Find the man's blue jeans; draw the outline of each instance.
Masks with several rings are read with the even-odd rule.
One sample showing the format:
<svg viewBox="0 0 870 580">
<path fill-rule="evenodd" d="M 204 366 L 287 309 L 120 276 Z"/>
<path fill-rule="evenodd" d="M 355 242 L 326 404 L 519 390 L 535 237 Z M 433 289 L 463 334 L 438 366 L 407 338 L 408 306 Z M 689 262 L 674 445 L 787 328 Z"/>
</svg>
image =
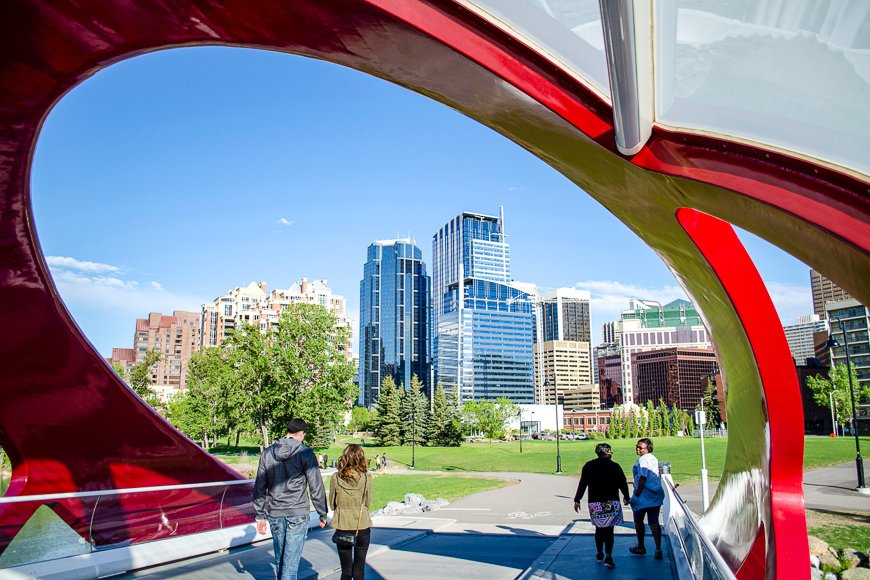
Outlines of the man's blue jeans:
<svg viewBox="0 0 870 580">
<path fill-rule="evenodd" d="M 303 547 L 307 535 L 310 517 L 306 516 L 289 516 L 267 517 L 272 533 L 274 550 L 277 569 L 276 574 L 278 580 L 296 580 Z"/>
</svg>

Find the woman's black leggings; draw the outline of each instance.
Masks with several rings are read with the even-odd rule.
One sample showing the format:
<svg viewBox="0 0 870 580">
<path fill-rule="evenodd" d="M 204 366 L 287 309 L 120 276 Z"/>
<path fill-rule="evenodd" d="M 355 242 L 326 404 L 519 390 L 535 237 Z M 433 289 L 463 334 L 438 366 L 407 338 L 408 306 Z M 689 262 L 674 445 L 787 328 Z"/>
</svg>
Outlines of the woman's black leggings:
<svg viewBox="0 0 870 580">
<path fill-rule="evenodd" d="M 338 553 L 341 566 L 341 580 L 363 580 L 365 575 L 365 563 L 371 537 L 371 528 L 360 529 L 354 546 L 350 547 L 344 547 L 338 546 Z"/>
<path fill-rule="evenodd" d="M 612 551 L 614 543 L 614 535 L 615 527 L 595 527 L 595 538 L 596 548 L 598 553 L 605 553 L 608 555 L 612 554 Z"/>
</svg>

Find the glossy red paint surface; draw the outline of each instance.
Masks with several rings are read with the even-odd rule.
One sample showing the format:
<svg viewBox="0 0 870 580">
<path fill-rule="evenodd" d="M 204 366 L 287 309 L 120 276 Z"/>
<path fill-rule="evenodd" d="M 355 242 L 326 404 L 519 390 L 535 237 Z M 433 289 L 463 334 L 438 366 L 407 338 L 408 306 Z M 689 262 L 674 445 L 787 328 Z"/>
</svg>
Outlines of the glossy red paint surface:
<svg viewBox="0 0 870 580">
<path fill-rule="evenodd" d="M 733 303 L 751 344 L 763 385 L 769 426 L 770 448 L 770 480 L 774 538 L 778 573 L 794 573 L 798 577 L 806 574 L 804 557 L 809 551 L 805 519 L 792 516 L 803 511 L 802 477 L 803 473 L 803 410 L 794 363 L 775 308 L 767 293 L 764 283 L 730 224 L 696 210 L 683 208 L 677 211 L 677 219 L 707 259 Z M 764 568 L 758 569 L 758 561 L 765 562 L 752 552 L 744 565 L 750 568 L 739 577 L 754 578 L 763 576 Z M 764 549 L 765 543 L 756 539 L 755 550 Z"/>
<path fill-rule="evenodd" d="M 756 277 L 744 284 L 711 237 L 683 238 L 673 211 L 689 206 L 753 231 L 825 273 L 865 303 L 870 300 L 870 207 L 867 180 L 754 147 L 656 130 L 646 147 L 630 160 L 616 154 L 609 108 L 577 80 L 523 44 L 453 2 L 413 0 L 257 1 L 232 0 L 107 2 L 14 0 L 5 3 L 0 33 L 0 322 L 14 331 L 0 335 L 4 379 L 0 386 L 0 444 L 10 455 L 14 468 L 10 495 L 215 481 L 241 477 L 204 453 L 155 414 L 119 381 L 82 335 L 56 293 L 35 237 L 29 199 L 29 166 L 39 127 L 55 101 L 98 69 L 151 49 L 212 43 L 267 48 L 311 56 L 357 68 L 434 97 L 508 136 L 576 182 L 652 246 L 701 302 L 713 336 L 743 331 L 717 346 L 727 351 L 750 347 L 762 379 L 758 387 L 749 379 L 744 391 L 763 390 L 772 436 L 770 449 L 761 435 L 752 444 L 769 462 L 771 532 L 752 537 L 740 576 L 806 577 L 805 558 L 789 557 L 802 546 L 793 529 L 806 529 L 798 490 L 795 496 L 794 452 L 774 443 L 789 435 L 802 438 L 802 418 L 775 410 L 771 397 L 798 395 L 793 377 L 770 378 L 782 365 L 778 321 L 765 331 L 748 321 L 753 313 L 770 322 L 770 309 L 752 310 L 752 296 L 767 296 Z M 159 498 L 122 499 L 107 512 L 97 511 L 95 527 L 102 542 L 153 540 Z M 163 515 L 185 533 L 219 527 L 209 493 L 175 495 Z M 27 504 L 0 505 L 0 550 L 35 509 Z M 91 506 L 70 501 L 52 507 L 84 537 L 89 537 L 82 521 Z M 227 517 L 238 522 L 252 519 L 244 490 L 239 489 Z M 742 264 L 755 272 L 738 242 L 723 229 L 728 247 Z M 726 375 L 739 375 L 741 367 L 726 356 Z M 704 285 L 711 267 L 723 288 Z M 779 538 L 794 538 L 794 549 L 783 544 Z M 729 404 L 729 417 L 742 415 Z"/>
</svg>

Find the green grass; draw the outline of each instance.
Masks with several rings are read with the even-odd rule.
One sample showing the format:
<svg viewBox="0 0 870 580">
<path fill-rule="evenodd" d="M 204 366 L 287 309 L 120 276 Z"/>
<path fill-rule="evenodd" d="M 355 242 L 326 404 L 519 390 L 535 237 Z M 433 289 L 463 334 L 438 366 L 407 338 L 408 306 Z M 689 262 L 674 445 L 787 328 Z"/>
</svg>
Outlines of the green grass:
<svg viewBox="0 0 870 580">
<path fill-rule="evenodd" d="M 519 442 L 483 443 L 466 443 L 460 447 L 446 448 L 417 446 L 415 450 L 415 468 L 427 471 L 514 472 L 551 473 L 555 471 L 556 442 L 552 441 L 523 441 L 523 453 L 519 453 Z M 660 462 L 671 462 L 674 481 L 686 483 L 699 480 L 701 464 L 700 444 L 697 438 L 675 437 L 655 438 L 655 453 Z M 804 469 L 809 469 L 852 461 L 855 456 L 854 439 L 847 437 L 830 438 L 812 437 L 805 439 Z M 563 473 L 577 477 L 583 464 L 594 457 L 595 440 L 581 441 L 560 441 Z M 725 459 L 727 438 L 707 438 L 705 442 L 707 466 L 711 480 L 719 479 Z M 409 467 L 411 460 L 410 446 L 385 448 L 367 444 L 364 448 L 367 457 L 372 458 L 377 454 L 386 452 L 390 465 L 401 464 Z M 614 448 L 614 458 L 628 473 L 636 459 L 633 439 L 606 440 Z M 330 459 L 337 459 L 346 445 L 360 440 L 340 436 L 335 444 L 326 449 Z M 244 461 L 244 455 L 218 455 L 221 459 L 233 465 Z M 258 451 L 254 450 L 247 455 L 247 461 L 256 463 Z M 861 437 L 862 444 L 870 449 L 870 437 Z"/>
<path fill-rule="evenodd" d="M 402 501 L 406 493 L 417 493 L 422 495 L 427 499 L 443 498 L 450 501 L 476 493 L 496 489 L 512 484 L 510 480 L 486 478 L 471 476 L 422 474 L 416 475 L 392 474 L 373 474 L 373 489 L 374 493 L 371 511 L 375 511 L 383 507 L 390 501 Z M 324 477 L 324 484 L 328 490 L 330 477 Z"/>
<path fill-rule="evenodd" d="M 415 447 L 415 465 L 418 470 L 451 471 L 472 471 L 553 473 L 555 469 L 556 443 L 552 441 L 533 441 L 523 441 L 523 453 L 519 453 L 519 443 L 467 443 L 457 448 Z M 700 443 L 697 438 L 675 437 L 655 438 L 655 454 L 661 462 L 671 462 L 673 478 L 678 482 L 699 481 L 701 464 Z M 805 438 L 804 468 L 809 469 L 851 461 L 855 456 L 854 439 L 844 437 L 834 438 Z M 595 441 L 560 441 L 563 473 L 577 477 L 583 464 L 594 457 Z M 727 443 L 725 438 L 707 438 L 705 444 L 707 465 L 711 479 L 721 477 Z M 628 473 L 636 459 L 633 439 L 606 440 L 614 448 L 614 458 Z M 368 458 L 385 451 L 390 463 L 410 464 L 411 447 L 392 447 L 386 448 L 366 445 L 364 449 Z M 337 458 L 350 438 L 340 438 L 327 452 L 331 458 Z M 862 437 L 862 442 L 870 449 L 870 437 Z"/>
<path fill-rule="evenodd" d="M 828 525 L 809 529 L 809 534 L 817 537 L 825 541 L 833 548 L 839 552 L 847 547 L 853 548 L 860 551 L 866 552 L 870 547 L 870 526 L 866 525 Z"/>
</svg>

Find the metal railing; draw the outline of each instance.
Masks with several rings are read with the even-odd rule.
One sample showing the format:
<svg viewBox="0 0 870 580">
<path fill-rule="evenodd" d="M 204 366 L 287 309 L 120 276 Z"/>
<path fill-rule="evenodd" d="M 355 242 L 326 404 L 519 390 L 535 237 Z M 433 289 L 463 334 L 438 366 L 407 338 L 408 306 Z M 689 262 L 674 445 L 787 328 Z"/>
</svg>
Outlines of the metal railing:
<svg viewBox="0 0 870 580">
<path fill-rule="evenodd" d="M 17 496 L 0 498 L 0 509 L 19 510 L 33 514 L 0 557 L 0 569 L 95 552 L 126 545 L 139 544 L 197 533 L 222 529 L 253 522 L 252 492 L 253 480 L 232 480 L 227 481 Z M 0 519 L 0 529 L 5 525 Z"/>
<path fill-rule="evenodd" d="M 672 539 L 671 545 L 678 570 L 687 570 L 694 580 L 732 580 L 736 578 L 727 563 L 698 524 L 694 516 L 677 492 L 669 475 L 663 475 L 662 479 L 665 483 L 668 503 L 665 526 L 668 534 Z"/>
</svg>

